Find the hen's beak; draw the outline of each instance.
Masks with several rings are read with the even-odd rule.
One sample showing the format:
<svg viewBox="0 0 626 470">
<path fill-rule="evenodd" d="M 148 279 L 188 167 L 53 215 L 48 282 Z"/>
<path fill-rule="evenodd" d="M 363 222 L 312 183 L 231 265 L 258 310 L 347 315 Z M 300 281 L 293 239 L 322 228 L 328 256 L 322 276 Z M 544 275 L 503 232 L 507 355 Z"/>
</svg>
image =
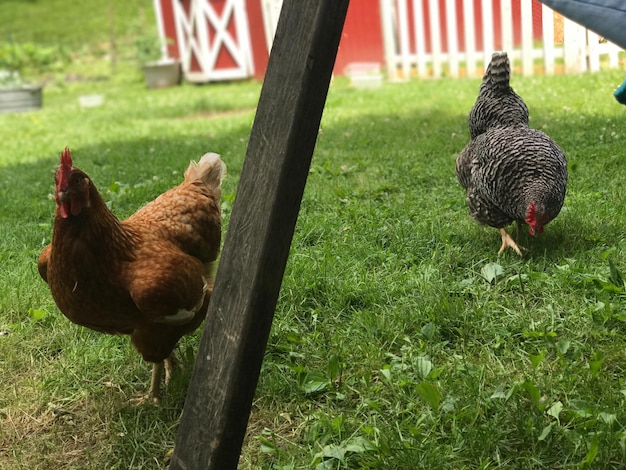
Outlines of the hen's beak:
<svg viewBox="0 0 626 470">
<path fill-rule="evenodd" d="M 56 198 L 57 205 L 59 208 L 61 217 L 65 219 L 68 218 L 70 211 L 71 211 L 70 206 L 70 199 L 68 195 L 67 191 L 57 191 Z"/>
</svg>

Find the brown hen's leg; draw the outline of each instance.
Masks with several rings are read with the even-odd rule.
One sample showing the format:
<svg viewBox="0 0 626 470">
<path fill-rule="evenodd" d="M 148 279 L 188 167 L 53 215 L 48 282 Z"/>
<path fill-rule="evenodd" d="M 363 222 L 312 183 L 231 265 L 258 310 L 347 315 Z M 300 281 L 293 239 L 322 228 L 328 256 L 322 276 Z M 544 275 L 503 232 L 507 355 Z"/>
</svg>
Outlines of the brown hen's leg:
<svg viewBox="0 0 626 470">
<path fill-rule="evenodd" d="M 184 367 L 181 361 L 175 356 L 174 352 L 172 352 L 169 357 L 165 359 L 164 363 L 165 371 L 165 384 L 168 385 L 172 375 L 175 366 L 180 369 L 183 369 Z"/>
<path fill-rule="evenodd" d="M 161 400 L 161 385 L 164 377 L 165 385 L 169 384 L 173 371 L 174 367 L 183 368 L 182 364 L 173 353 L 170 356 L 160 363 L 154 363 L 153 366 L 149 390 L 146 395 L 132 399 L 131 402 L 138 405 L 145 403 L 159 403 Z"/>
<path fill-rule="evenodd" d="M 499 229 L 502 239 L 502 244 L 497 254 L 501 254 L 506 248 L 510 248 L 514 249 L 519 256 L 523 256 L 519 246 L 515 242 L 512 237 L 508 234 L 504 228 Z"/>
<path fill-rule="evenodd" d="M 149 390 L 147 394 L 130 400 L 132 404 L 136 405 L 140 405 L 146 403 L 159 403 L 161 398 L 160 394 L 161 390 L 160 386 L 163 379 L 163 374 L 165 367 L 164 361 L 159 363 L 154 363 L 153 366 Z"/>
<path fill-rule="evenodd" d="M 152 401 L 156 403 L 160 402 L 161 396 L 161 383 L 163 379 L 163 374 L 165 369 L 165 365 L 164 361 L 159 363 L 154 363 L 152 373 L 151 379 L 150 388 L 146 397 L 147 401 Z"/>
</svg>

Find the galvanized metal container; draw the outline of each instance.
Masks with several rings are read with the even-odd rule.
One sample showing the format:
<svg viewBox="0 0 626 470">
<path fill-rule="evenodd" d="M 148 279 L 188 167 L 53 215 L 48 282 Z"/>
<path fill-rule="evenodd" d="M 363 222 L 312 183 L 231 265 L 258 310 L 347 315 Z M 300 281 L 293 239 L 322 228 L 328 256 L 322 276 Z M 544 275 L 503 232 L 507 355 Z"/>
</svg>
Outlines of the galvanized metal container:
<svg viewBox="0 0 626 470">
<path fill-rule="evenodd" d="M 0 88 L 0 113 L 20 112 L 42 108 L 42 93 L 43 87 L 40 85 L 23 85 L 15 87 Z"/>
</svg>

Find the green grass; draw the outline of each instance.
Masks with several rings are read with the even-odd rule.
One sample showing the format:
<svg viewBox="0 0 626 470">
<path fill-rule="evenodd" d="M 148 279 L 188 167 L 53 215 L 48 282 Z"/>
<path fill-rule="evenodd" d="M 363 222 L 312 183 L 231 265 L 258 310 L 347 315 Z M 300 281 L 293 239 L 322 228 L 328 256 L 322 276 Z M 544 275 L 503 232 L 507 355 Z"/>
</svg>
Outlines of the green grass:
<svg viewBox="0 0 626 470">
<path fill-rule="evenodd" d="M 479 80 L 445 80 L 387 84 L 376 90 L 354 90 L 338 77 L 331 87 L 239 466 L 244 469 L 357 468 L 622 468 L 626 457 L 625 368 L 626 289 L 618 271 L 625 272 L 624 148 L 623 111 L 610 94 L 623 77 L 618 71 L 592 75 L 525 78 L 514 76 L 513 85 L 530 107 L 532 126 L 546 130 L 565 150 L 570 166 L 570 183 L 563 211 L 539 239 L 523 234 L 520 241 L 529 250 L 522 260 L 510 252 L 498 257 L 499 236 L 495 230 L 477 226 L 467 215 L 463 192 L 454 175 L 454 158 L 468 141 L 467 115 L 478 90 Z M 130 405 L 127 399 L 147 388 L 150 370 L 125 338 L 105 336 L 73 325 L 59 313 L 36 269 L 36 257 L 50 239 L 52 216 L 52 174 L 64 145 L 72 147 L 75 164 L 88 172 L 120 218 L 178 182 L 188 161 L 209 150 L 220 152 L 229 168 L 222 195 L 226 232 L 260 87 L 254 82 L 148 91 L 131 68 L 106 80 L 68 84 L 56 79 L 45 90 L 45 107 L 38 112 L 0 116 L 0 424 L 0 468 L 118 469 L 163 467 L 174 442 L 199 333 L 185 338 L 178 349 L 187 369 L 176 374 L 160 407 Z M 104 107 L 81 110 L 78 95 L 105 93 Z"/>
<path fill-rule="evenodd" d="M 132 40 L 132 36 L 142 31 L 156 31 L 153 3 L 151 0 L 110 0 L 106 1 L 90 0 L 69 3 L 64 0 L 3 0 L 0 5 L 0 37 L 4 40 L 12 40 L 18 42 L 29 42 L 48 45 L 55 44 L 76 51 L 89 48 L 93 51 L 107 52 L 109 46 L 111 27 L 116 41 L 123 45 Z"/>
<path fill-rule="evenodd" d="M 522 239 L 530 249 L 524 260 L 510 255 L 496 257 L 498 237 L 494 230 L 477 227 L 467 218 L 463 195 L 454 178 L 454 157 L 467 141 L 466 114 L 476 94 L 476 81 L 446 81 L 388 85 L 380 91 L 333 90 L 329 99 L 261 381 L 255 409 L 275 417 L 267 425 L 266 459 L 250 460 L 256 464 L 297 467 L 318 464 L 321 455 L 333 456 L 327 468 L 466 468 L 506 466 L 521 468 L 569 468 L 588 460 L 600 468 L 619 468 L 624 459 L 623 368 L 625 296 L 623 280 L 605 283 L 610 276 L 609 261 L 624 271 L 624 174 L 619 169 L 625 139 L 615 118 L 623 111 L 609 95 L 619 77 L 603 74 L 594 76 L 515 79 L 515 86 L 531 107 L 532 124 L 549 132 L 565 148 L 571 167 L 569 194 L 562 214 L 539 240 Z M 495 269 L 503 271 L 492 283 L 485 281 Z M 345 453 L 349 443 L 356 443 L 352 452 Z"/>
<path fill-rule="evenodd" d="M 8 68 L 15 67 L 15 58 L 21 59 L 23 70 L 19 70 L 21 77 L 24 81 L 63 84 L 67 82 L 87 82 L 102 81 L 127 74 L 131 66 L 136 69 L 140 59 L 136 45 L 138 39 L 153 39 L 156 34 L 157 26 L 152 0 L 83 0 L 69 3 L 64 0 L 3 0 L 0 4 L 0 37 L 6 49 L 0 48 L 0 64 L 10 62 Z"/>
</svg>

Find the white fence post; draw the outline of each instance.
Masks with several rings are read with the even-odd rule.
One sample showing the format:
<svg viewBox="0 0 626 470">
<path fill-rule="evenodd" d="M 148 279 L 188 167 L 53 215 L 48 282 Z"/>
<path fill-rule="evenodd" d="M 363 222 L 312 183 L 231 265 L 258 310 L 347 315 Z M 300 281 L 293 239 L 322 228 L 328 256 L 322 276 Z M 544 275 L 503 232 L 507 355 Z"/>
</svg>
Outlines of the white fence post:
<svg viewBox="0 0 626 470">
<path fill-rule="evenodd" d="M 476 49 L 476 41 L 475 36 L 476 34 L 474 10 L 474 1 L 464 1 L 463 5 L 464 27 L 465 55 L 467 74 L 468 77 L 473 77 L 476 73 L 476 62 L 477 58 Z"/>
<path fill-rule="evenodd" d="M 413 23 L 416 46 L 417 62 L 417 73 L 419 78 L 426 78 L 428 74 L 426 48 L 426 43 L 425 26 L 423 6 L 423 2 L 414 2 L 413 7 Z"/>
<path fill-rule="evenodd" d="M 563 30 L 564 38 L 564 59 L 565 73 L 578 73 L 584 71 L 586 67 L 586 60 L 583 59 L 584 49 L 581 42 L 586 41 L 586 34 L 584 28 L 583 28 L 567 18 L 564 18 L 564 32 Z"/>
<path fill-rule="evenodd" d="M 401 57 L 402 79 L 407 81 L 410 77 L 411 64 L 410 59 L 410 44 L 408 19 L 408 13 L 407 2 L 403 0 L 399 0 L 397 3 L 397 19 Z"/>
<path fill-rule="evenodd" d="M 542 28 L 543 44 L 542 48 L 544 65 L 544 72 L 548 75 L 553 75 L 555 72 L 555 52 L 554 17 L 553 10 L 542 4 Z"/>
<path fill-rule="evenodd" d="M 450 76 L 455 78 L 459 77 L 459 67 L 458 44 L 458 20 L 456 8 L 456 0 L 446 0 L 446 11 L 445 9 L 446 20 L 448 55 L 448 60 Z"/>
<path fill-rule="evenodd" d="M 512 0 L 501 0 L 501 20 L 502 42 L 502 51 L 513 51 L 513 23 Z"/>
<path fill-rule="evenodd" d="M 380 0 L 380 7 L 382 27 L 384 54 L 385 53 L 386 70 L 388 80 L 393 81 L 397 80 L 396 47 L 396 42 L 394 36 L 394 23 L 393 0 Z"/>
<path fill-rule="evenodd" d="M 532 4 L 532 0 L 521 0 L 521 15 L 522 45 L 522 74 L 525 76 L 531 76 L 534 72 L 533 49 L 533 25 Z"/>
<path fill-rule="evenodd" d="M 492 11 L 491 0 L 481 0 L 482 16 L 483 44 L 483 62 L 484 60 L 483 68 L 486 69 L 487 64 L 490 62 L 492 53 L 495 47 L 494 42 L 493 12 Z"/>
<path fill-rule="evenodd" d="M 586 41 L 587 45 L 586 50 L 586 59 L 588 70 L 592 72 L 600 71 L 600 56 L 599 52 L 600 38 L 597 34 L 587 29 L 586 34 Z"/>
<path fill-rule="evenodd" d="M 440 29 L 440 23 L 439 0 L 429 0 L 429 13 L 431 46 L 432 50 L 432 61 L 433 75 L 436 77 L 442 77 L 442 43 Z"/>
</svg>

